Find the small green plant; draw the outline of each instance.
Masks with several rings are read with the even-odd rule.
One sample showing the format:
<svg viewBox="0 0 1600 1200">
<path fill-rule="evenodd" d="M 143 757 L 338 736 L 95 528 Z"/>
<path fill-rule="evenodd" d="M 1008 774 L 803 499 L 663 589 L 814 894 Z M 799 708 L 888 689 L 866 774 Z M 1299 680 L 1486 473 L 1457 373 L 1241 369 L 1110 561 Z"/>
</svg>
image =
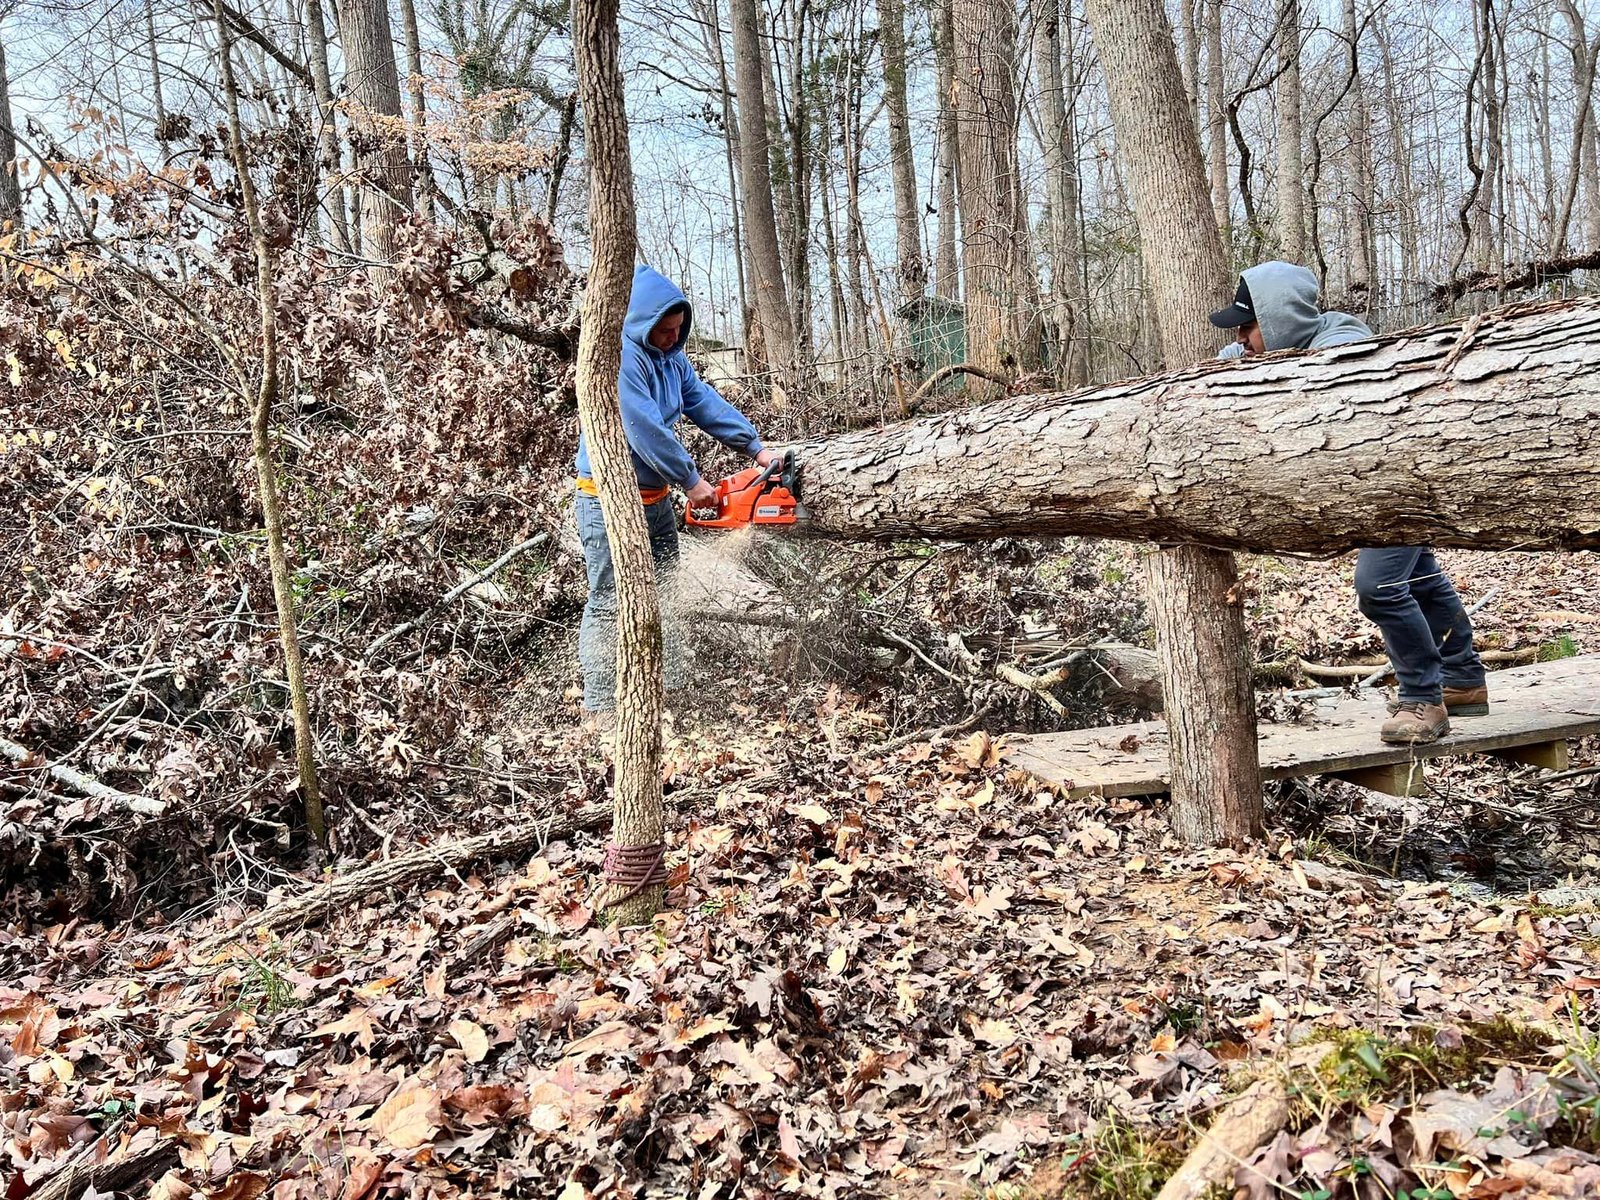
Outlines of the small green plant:
<svg viewBox="0 0 1600 1200">
<path fill-rule="evenodd" d="M 1537 661 L 1546 662 L 1577 656 L 1579 652 L 1578 646 L 1570 634 L 1563 633 L 1557 637 L 1540 645 L 1537 652 Z"/>
<path fill-rule="evenodd" d="M 272 1016 L 299 1006 L 293 986 L 275 965 L 282 957 L 282 944 L 275 941 L 269 946 L 264 959 L 243 951 L 247 961 L 238 984 L 238 990 L 231 1005 L 236 1010 Z"/>
<path fill-rule="evenodd" d="M 1071 1184 L 1077 1188 L 1075 1195 L 1085 1200 L 1150 1200 L 1181 1163 L 1184 1156 L 1179 1146 L 1109 1117 L 1087 1138 L 1072 1139 L 1064 1151 L 1065 1160 L 1076 1164 L 1071 1170 Z"/>
</svg>

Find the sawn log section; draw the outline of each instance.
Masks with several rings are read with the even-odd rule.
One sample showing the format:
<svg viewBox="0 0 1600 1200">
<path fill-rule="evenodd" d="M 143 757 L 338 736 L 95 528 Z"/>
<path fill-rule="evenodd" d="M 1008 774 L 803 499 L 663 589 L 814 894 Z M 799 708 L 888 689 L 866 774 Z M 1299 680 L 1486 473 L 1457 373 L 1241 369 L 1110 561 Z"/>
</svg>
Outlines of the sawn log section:
<svg viewBox="0 0 1600 1200">
<path fill-rule="evenodd" d="M 1276 552 L 1335 553 L 1362 546 L 1425 544 L 1493 549 L 1600 548 L 1600 300 L 1508 308 L 1457 324 L 1420 329 L 1325 351 L 1202 365 L 1177 373 L 1073 392 L 1023 396 L 820 442 L 803 449 L 803 494 L 816 531 L 846 537 L 972 540 L 1007 535 L 1080 535 Z"/>
<path fill-rule="evenodd" d="M 1487 716 L 1453 718 L 1451 734 L 1437 743 L 1413 748 L 1383 745 L 1378 730 L 1387 715 L 1380 693 L 1325 703 L 1304 724 L 1263 724 L 1260 728 L 1260 761 L 1263 780 L 1326 774 L 1348 774 L 1447 755 L 1494 753 L 1521 759 L 1521 749 L 1600 732 L 1600 655 L 1588 655 L 1490 673 L 1491 711 Z M 1009 736 L 1002 745 L 1002 759 L 1075 797 L 1094 795 L 1113 797 L 1158 794 L 1168 790 L 1167 731 L 1163 721 L 1039 735 Z M 1399 790 L 1361 779 L 1384 790 Z"/>
</svg>

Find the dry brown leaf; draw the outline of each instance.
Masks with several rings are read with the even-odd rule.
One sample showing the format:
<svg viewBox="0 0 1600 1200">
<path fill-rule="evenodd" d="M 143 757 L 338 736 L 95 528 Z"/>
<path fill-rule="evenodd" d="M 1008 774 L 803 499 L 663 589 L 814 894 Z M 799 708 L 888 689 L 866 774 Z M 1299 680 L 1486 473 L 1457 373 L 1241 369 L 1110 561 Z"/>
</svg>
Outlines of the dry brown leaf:
<svg viewBox="0 0 1600 1200">
<path fill-rule="evenodd" d="M 382 1160 L 369 1156 L 347 1161 L 348 1171 L 340 1200 L 365 1200 L 373 1191 L 383 1173 L 386 1163 Z"/>
<path fill-rule="evenodd" d="M 194 1195 L 194 1188 L 183 1179 L 176 1169 L 168 1171 L 152 1185 L 148 1200 L 187 1200 Z"/>
<path fill-rule="evenodd" d="M 449 1024 L 448 1031 L 469 1062 L 476 1063 L 482 1062 L 488 1053 L 490 1044 L 488 1036 L 484 1029 L 473 1021 L 458 1018 Z"/>
<path fill-rule="evenodd" d="M 437 1092 L 429 1085 L 413 1077 L 400 1085 L 369 1119 L 368 1126 L 373 1134 L 399 1149 L 415 1149 L 431 1140 L 442 1126 L 441 1104 Z"/>
<path fill-rule="evenodd" d="M 632 1045 L 638 1034 L 637 1029 L 626 1021 L 614 1020 L 602 1024 L 588 1034 L 569 1043 L 564 1051 L 564 1057 L 575 1057 L 589 1054 L 620 1051 Z"/>
<path fill-rule="evenodd" d="M 1003 1049 L 1015 1044 L 1021 1036 L 1015 1027 L 1004 1021 L 987 1019 L 972 1022 L 974 1037 L 979 1041 Z"/>
</svg>

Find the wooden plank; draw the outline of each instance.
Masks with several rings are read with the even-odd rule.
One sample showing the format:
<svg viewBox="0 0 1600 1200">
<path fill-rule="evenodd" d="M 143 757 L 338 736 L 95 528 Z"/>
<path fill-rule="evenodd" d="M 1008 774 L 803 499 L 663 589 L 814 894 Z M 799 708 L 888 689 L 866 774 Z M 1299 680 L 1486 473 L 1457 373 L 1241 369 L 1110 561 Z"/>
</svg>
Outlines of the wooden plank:
<svg viewBox="0 0 1600 1200">
<path fill-rule="evenodd" d="M 1332 776 L 1369 789 L 1400 797 L 1407 797 L 1420 794 L 1426 790 L 1426 779 L 1423 761 L 1413 759 L 1405 761 L 1347 771 L 1331 772 Z"/>
<path fill-rule="evenodd" d="M 1388 746 L 1380 741 L 1379 728 L 1388 715 L 1381 697 L 1342 698 L 1319 705 L 1306 723 L 1262 725 L 1259 736 L 1263 778 L 1273 779 L 1316 774 L 1344 774 L 1443 756 L 1476 753 L 1518 753 L 1522 748 L 1560 745 L 1561 751 L 1542 751 L 1547 759 L 1564 752 L 1566 739 L 1600 732 L 1600 655 L 1585 655 L 1496 672 L 1491 675 L 1491 711 L 1487 716 L 1454 718 L 1450 736 L 1425 746 Z M 1003 759 L 1074 797 L 1097 795 L 1112 797 L 1156 794 L 1169 789 L 1167 732 L 1163 721 L 1152 721 L 1129 725 L 1005 739 Z"/>
<path fill-rule="evenodd" d="M 1566 770 L 1570 762 L 1567 740 L 1548 742 L 1508 748 L 1493 752 L 1495 757 L 1518 763 L 1537 766 L 1547 770 L 1556 771 Z"/>
</svg>

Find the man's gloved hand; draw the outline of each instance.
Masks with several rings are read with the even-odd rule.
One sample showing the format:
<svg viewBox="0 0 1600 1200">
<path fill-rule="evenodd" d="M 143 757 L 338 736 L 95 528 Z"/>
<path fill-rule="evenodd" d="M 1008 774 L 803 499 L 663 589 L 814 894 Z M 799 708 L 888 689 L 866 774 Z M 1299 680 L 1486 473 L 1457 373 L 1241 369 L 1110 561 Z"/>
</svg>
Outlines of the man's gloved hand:
<svg viewBox="0 0 1600 1200">
<path fill-rule="evenodd" d="M 1217 360 L 1232 360 L 1246 357 L 1246 347 L 1240 342 L 1235 341 L 1224 347 L 1217 355 Z"/>
<path fill-rule="evenodd" d="M 690 508 L 696 510 L 712 509 L 716 508 L 716 492 L 714 486 L 702 478 L 686 492 Z"/>
</svg>

